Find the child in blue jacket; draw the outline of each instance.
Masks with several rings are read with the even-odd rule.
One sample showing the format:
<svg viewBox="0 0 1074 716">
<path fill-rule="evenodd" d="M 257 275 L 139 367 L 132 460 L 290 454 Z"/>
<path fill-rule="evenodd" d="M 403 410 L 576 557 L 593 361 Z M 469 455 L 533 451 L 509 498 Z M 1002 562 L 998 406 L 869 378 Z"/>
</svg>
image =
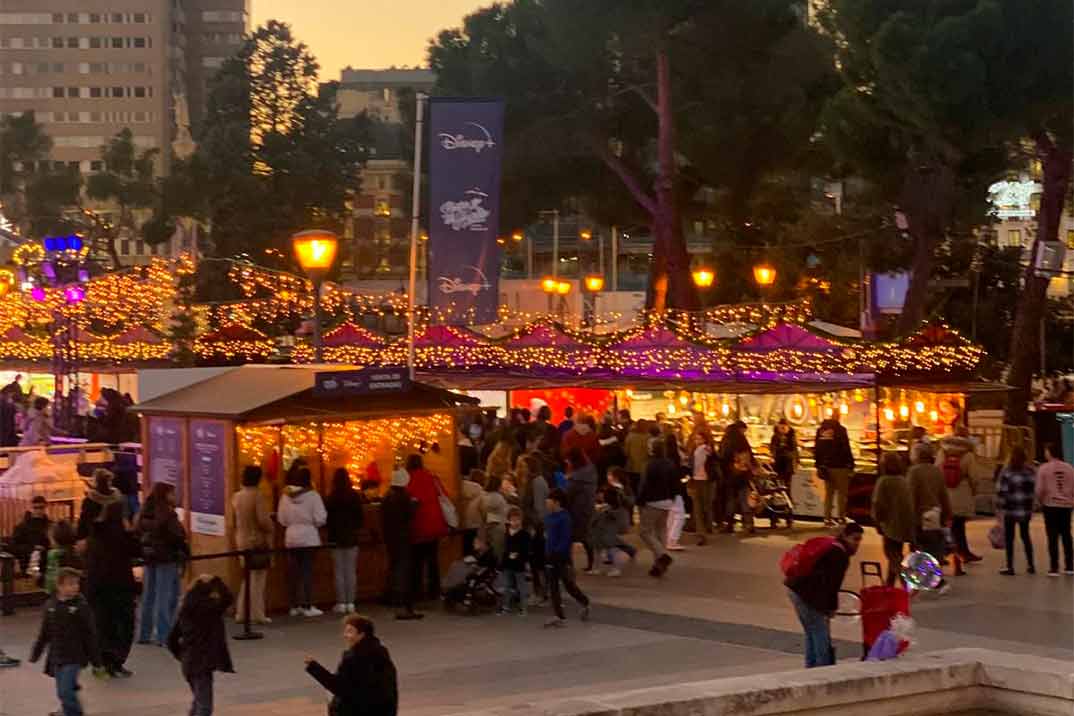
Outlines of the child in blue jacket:
<svg viewBox="0 0 1074 716">
<path fill-rule="evenodd" d="M 546 623 L 547 627 L 566 627 L 566 622 L 560 590 L 561 583 L 566 590 L 581 606 L 580 617 L 582 621 L 588 620 L 590 610 L 588 597 L 580 590 L 575 581 L 571 556 L 572 538 L 572 522 L 568 510 L 566 493 L 558 488 L 551 491 L 546 501 L 547 513 L 544 521 L 546 545 L 545 551 L 547 576 L 556 617 Z"/>
</svg>

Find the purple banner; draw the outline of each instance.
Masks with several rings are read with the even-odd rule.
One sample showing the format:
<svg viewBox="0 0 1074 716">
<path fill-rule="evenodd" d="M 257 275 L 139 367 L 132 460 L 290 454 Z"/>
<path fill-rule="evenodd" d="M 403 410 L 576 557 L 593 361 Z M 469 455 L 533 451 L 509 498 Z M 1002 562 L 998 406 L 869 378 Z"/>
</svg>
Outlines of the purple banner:
<svg viewBox="0 0 1074 716">
<path fill-rule="evenodd" d="M 502 100 L 484 99 L 431 98 L 429 102 L 430 155 L 429 160 L 429 302 L 450 324 L 485 323 L 496 320 L 499 299 L 498 286 L 501 256 L 498 243 L 501 163 L 503 153 L 502 136 L 504 105 Z"/>
<path fill-rule="evenodd" d="M 227 475 L 225 460 L 226 452 L 227 424 L 218 421 L 190 420 L 191 532 L 215 536 L 226 536 L 225 508 Z"/>
<path fill-rule="evenodd" d="M 149 466 L 149 486 L 161 482 L 173 485 L 176 490 L 177 505 L 183 507 L 182 452 L 182 438 L 183 420 L 179 418 L 157 417 L 149 417 L 149 444 L 148 448 Z"/>
</svg>

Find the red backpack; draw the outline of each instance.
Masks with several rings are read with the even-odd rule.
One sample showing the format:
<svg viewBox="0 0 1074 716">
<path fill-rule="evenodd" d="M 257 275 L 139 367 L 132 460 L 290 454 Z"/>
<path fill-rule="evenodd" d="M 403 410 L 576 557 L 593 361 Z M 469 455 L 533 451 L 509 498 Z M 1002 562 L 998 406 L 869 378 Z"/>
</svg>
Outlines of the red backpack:
<svg viewBox="0 0 1074 716">
<path fill-rule="evenodd" d="M 962 479 L 962 473 L 961 456 L 953 455 L 946 455 L 942 465 L 942 470 L 945 482 L 947 488 L 952 489 L 957 488 Z"/>
<path fill-rule="evenodd" d="M 789 578 L 803 577 L 809 575 L 818 561 L 833 548 L 842 548 L 839 539 L 832 537 L 816 537 L 796 545 L 787 551 L 781 558 L 780 567 L 784 575 Z"/>
</svg>

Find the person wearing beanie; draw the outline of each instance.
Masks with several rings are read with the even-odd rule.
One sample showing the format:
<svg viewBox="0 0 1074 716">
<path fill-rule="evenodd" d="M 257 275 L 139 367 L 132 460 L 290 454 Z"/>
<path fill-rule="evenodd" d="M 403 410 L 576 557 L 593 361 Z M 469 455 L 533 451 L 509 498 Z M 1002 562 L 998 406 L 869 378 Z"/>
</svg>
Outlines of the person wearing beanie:
<svg viewBox="0 0 1074 716">
<path fill-rule="evenodd" d="M 389 600 L 402 609 L 395 618 L 402 620 L 420 619 L 424 616 L 414 610 L 411 574 L 412 568 L 412 551 L 411 538 L 417 502 L 407 491 L 411 475 L 399 466 L 392 473 L 390 487 L 381 504 L 381 526 L 389 560 L 388 582 L 386 592 Z"/>
</svg>

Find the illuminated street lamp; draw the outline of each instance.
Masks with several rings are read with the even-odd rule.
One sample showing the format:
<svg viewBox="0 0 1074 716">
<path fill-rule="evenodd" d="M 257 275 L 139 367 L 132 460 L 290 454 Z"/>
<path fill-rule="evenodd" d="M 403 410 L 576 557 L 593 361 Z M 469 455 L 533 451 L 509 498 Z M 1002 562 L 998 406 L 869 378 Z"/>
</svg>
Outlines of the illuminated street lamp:
<svg viewBox="0 0 1074 716">
<path fill-rule="evenodd" d="M 696 287 L 703 289 L 708 289 L 714 284 L 715 278 L 715 274 L 713 270 L 706 268 L 698 268 L 692 272 L 692 277 Z"/>
<path fill-rule="evenodd" d="M 561 296 L 565 296 L 570 293 L 571 287 L 571 283 L 568 281 L 556 281 L 555 292 Z"/>
<path fill-rule="evenodd" d="M 592 293 L 597 293 L 603 290 L 605 281 L 602 275 L 596 274 L 589 274 L 584 279 L 584 285 L 587 290 Z"/>
<path fill-rule="evenodd" d="M 591 229 L 583 229 L 579 231 L 579 238 L 584 241 L 591 240 L 593 235 Z"/>
<path fill-rule="evenodd" d="M 315 360 L 319 363 L 323 362 L 323 349 L 321 331 L 321 288 L 324 277 L 332 266 L 338 250 L 339 238 L 333 232 L 315 229 L 297 233 L 292 236 L 292 245 L 296 259 L 314 284 L 314 340 Z"/>
<path fill-rule="evenodd" d="M 559 282 L 556 278 L 550 277 L 546 277 L 542 280 L 541 285 L 542 291 L 549 294 L 553 294 L 557 292 L 557 287 Z"/>
<path fill-rule="evenodd" d="M 761 288 L 769 287 L 775 282 L 777 274 L 776 269 L 767 262 L 763 262 L 753 267 L 753 275 L 756 282 Z"/>
</svg>

